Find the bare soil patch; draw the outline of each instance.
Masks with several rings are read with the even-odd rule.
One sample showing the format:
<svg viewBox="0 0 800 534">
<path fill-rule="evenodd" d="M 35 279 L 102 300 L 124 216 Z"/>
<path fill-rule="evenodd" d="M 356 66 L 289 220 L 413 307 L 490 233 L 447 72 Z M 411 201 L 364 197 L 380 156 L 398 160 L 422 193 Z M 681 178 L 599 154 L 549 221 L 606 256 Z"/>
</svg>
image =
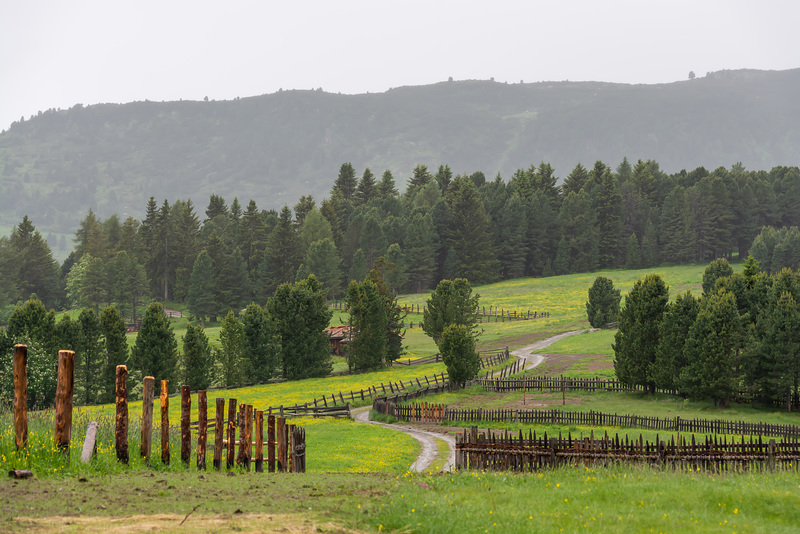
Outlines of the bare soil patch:
<svg viewBox="0 0 800 534">
<path fill-rule="evenodd" d="M 213 532 L 276 533 L 302 534 L 322 531 L 340 533 L 353 532 L 352 528 L 348 528 L 332 522 L 317 522 L 297 514 L 271 514 L 239 513 L 237 514 L 190 514 L 189 516 L 173 514 L 136 515 L 114 517 L 60 516 L 36 518 L 24 517 L 13 518 L 15 528 L 31 532 L 64 533 L 71 532 L 104 533 L 168 532 L 197 533 Z"/>
<path fill-rule="evenodd" d="M 544 362 L 534 370 L 534 374 L 541 375 L 557 376 L 563 373 L 574 365 L 579 363 L 583 364 L 581 370 L 594 371 L 613 368 L 613 362 L 599 360 L 607 358 L 603 355 L 597 354 L 570 354 L 548 353 L 541 353 L 545 358 Z"/>
</svg>

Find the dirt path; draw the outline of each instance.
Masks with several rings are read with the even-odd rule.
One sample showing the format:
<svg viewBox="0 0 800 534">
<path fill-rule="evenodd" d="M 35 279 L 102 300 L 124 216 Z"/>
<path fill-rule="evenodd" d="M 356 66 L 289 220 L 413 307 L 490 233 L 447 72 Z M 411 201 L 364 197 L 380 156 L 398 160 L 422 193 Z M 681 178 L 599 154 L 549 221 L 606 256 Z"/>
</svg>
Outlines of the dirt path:
<svg viewBox="0 0 800 534">
<path fill-rule="evenodd" d="M 450 450 L 448 457 L 441 471 L 448 471 L 452 469 L 455 459 L 455 440 L 453 436 L 435 433 L 419 429 L 412 426 L 395 424 L 390 425 L 369 420 L 369 412 L 372 407 L 368 406 L 354 409 L 351 412 L 353 419 L 360 422 L 382 426 L 394 430 L 403 432 L 415 438 L 420 444 L 422 449 L 415 462 L 410 466 L 409 470 L 419 472 L 425 472 L 436 459 L 438 455 L 438 447 L 437 440 L 442 440 L 446 442 Z"/>
<path fill-rule="evenodd" d="M 511 354 L 521 359 L 525 360 L 524 369 L 526 370 L 533 369 L 545 361 L 546 357 L 540 354 L 531 354 L 534 352 L 542 349 L 561 339 L 574 335 L 582 333 L 584 330 L 575 330 L 556 335 L 545 339 L 525 347 L 511 351 Z"/>
<path fill-rule="evenodd" d="M 369 420 L 370 406 L 353 409 L 351 413 L 353 419 L 359 422 L 377 425 L 403 432 L 415 438 L 420 444 L 422 449 L 416 460 L 410 467 L 410 471 L 422 472 L 426 471 L 438 456 L 438 447 L 437 440 L 442 440 L 446 442 L 450 450 L 447 460 L 443 466 L 441 471 L 448 471 L 453 468 L 455 459 L 455 438 L 448 434 L 440 434 L 424 430 L 411 426 L 394 424 L 390 425 Z M 532 369 L 545 361 L 545 356 L 537 354 L 532 354 L 533 351 L 542 349 L 559 340 L 583 332 L 579 330 L 562 333 L 540 341 L 531 345 L 512 351 L 511 354 L 518 358 L 525 360 L 524 369 Z"/>
</svg>

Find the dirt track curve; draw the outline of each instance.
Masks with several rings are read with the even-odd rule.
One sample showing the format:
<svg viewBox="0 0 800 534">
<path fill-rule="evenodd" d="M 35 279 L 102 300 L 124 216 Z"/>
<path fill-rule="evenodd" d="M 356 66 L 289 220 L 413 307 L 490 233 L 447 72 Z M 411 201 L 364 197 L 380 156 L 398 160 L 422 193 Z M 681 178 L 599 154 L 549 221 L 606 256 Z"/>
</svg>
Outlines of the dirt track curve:
<svg viewBox="0 0 800 534">
<path fill-rule="evenodd" d="M 446 461 L 442 467 L 442 471 L 448 471 L 452 469 L 455 459 L 455 440 L 453 436 L 426 431 L 409 425 L 385 424 L 369 420 L 370 406 L 353 409 L 351 415 L 355 421 L 377 425 L 403 432 L 415 438 L 420 444 L 422 449 L 414 463 L 410 466 L 409 470 L 419 472 L 425 472 L 436 459 L 438 455 L 437 439 L 445 441 L 448 445 L 450 452 Z M 562 333 L 540 341 L 531 345 L 512 351 L 511 354 L 520 359 L 525 360 L 524 369 L 532 369 L 545 361 L 545 355 L 533 354 L 533 351 L 540 350 L 559 340 L 583 332 L 580 330 Z"/>
</svg>

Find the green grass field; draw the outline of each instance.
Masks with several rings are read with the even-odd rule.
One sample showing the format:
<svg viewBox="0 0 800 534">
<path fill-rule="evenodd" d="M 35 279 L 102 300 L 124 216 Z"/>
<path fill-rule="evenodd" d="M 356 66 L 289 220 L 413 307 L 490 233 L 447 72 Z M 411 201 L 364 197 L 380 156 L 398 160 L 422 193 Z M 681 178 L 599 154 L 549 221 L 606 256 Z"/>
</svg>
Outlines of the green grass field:
<svg viewBox="0 0 800 534">
<path fill-rule="evenodd" d="M 80 408 L 73 427 L 73 439 L 81 437 L 89 417 L 99 417 L 106 429 L 99 448 L 103 458 L 87 466 L 80 465 L 75 440 L 69 466 L 52 446 L 52 414 L 32 426 L 30 454 L 14 452 L 10 414 L 0 414 L 0 470 L 29 466 L 37 471 L 36 480 L 16 482 L 0 477 L 0 489 L 8 504 L 0 513 L 0 531 L 43 530 L 106 531 L 111 516 L 128 526 L 152 520 L 154 529 L 180 532 L 289 530 L 310 531 L 453 532 L 678 532 L 795 532 L 800 524 L 800 480 L 795 472 L 691 473 L 639 466 L 561 468 L 534 474 L 486 473 L 481 472 L 415 475 L 405 471 L 420 451 L 415 439 L 389 429 L 342 420 L 300 419 L 293 421 L 307 428 L 308 473 L 304 475 L 197 473 L 175 461 L 166 469 L 157 460 L 149 470 L 138 456 L 138 427 L 142 403 L 131 403 L 131 466 L 120 466 L 114 458 L 111 428 L 114 406 Z M 604 274 L 625 294 L 647 271 L 618 271 L 510 281 L 475 288 L 484 304 L 520 312 L 530 310 L 551 312 L 547 320 L 482 323 L 481 347 L 519 348 L 558 332 L 589 328 L 585 315 L 586 292 L 596 276 Z M 561 405 L 561 393 L 491 394 L 477 388 L 427 397 L 423 401 L 487 408 L 529 406 L 652 416 L 721 419 L 798 424 L 797 414 L 739 405 L 723 408 L 660 394 L 567 392 L 565 405 Z M 306 402 L 316 397 L 444 371 L 442 363 L 415 367 L 397 367 L 369 373 L 208 392 L 210 408 L 215 397 L 234 397 L 257 408 Z M 566 338 L 540 351 L 562 357 L 561 367 L 545 365 L 534 372 L 563 372 L 571 376 L 611 375 L 613 331 L 596 331 Z M 657 432 L 635 429 L 547 425 L 532 427 L 508 423 L 481 423 L 481 427 L 579 435 L 605 431 L 652 439 Z M 698 294 L 704 265 L 656 268 L 670 287 L 671 296 L 688 289 Z M 424 357 L 436 352 L 435 345 L 417 328 L 407 330 L 408 358 Z M 427 295 L 402 296 L 401 303 L 424 304 Z M 173 424 L 178 420 L 178 398 L 169 399 Z M 174 321 L 178 337 L 185 331 L 185 319 Z M 218 339 L 218 325 L 206 329 L 211 340 Z M 340 324 L 346 318 L 338 312 L 331 323 Z M 172 459 L 179 456 L 175 435 Z M 196 400 L 193 396 L 193 420 L 196 416 Z M 422 316 L 409 315 L 416 324 Z M 177 524 L 190 514 L 183 527 Z"/>
</svg>

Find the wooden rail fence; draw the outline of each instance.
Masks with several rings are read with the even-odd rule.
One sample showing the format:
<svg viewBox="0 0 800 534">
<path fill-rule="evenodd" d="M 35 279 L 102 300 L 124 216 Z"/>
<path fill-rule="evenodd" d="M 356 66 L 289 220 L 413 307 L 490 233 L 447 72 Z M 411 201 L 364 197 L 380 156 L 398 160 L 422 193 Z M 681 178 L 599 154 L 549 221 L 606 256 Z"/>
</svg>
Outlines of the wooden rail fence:
<svg viewBox="0 0 800 534">
<path fill-rule="evenodd" d="M 508 422 L 544 425 L 548 424 L 640 428 L 661 431 L 672 431 L 676 432 L 779 437 L 785 440 L 791 439 L 800 440 L 800 426 L 787 424 L 750 423 L 746 421 L 672 417 L 663 418 L 592 411 L 586 412 L 570 412 L 558 410 L 522 409 L 460 409 L 432 403 L 394 404 L 383 411 L 401 420 L 415 422 L 432 422 L 436 423 L 451 422 L 467 423 L 480 422 Z"/>
<path fill-rule="evenodd" d="M 611 380 L 600 378 L 573 378 L 561 376 L 556 377 L 550 376 L 532 376 L 516 378 L 488 377 L 477 379 L 473 382 L 488 391 L 502 392 L 521 391 L 571 391 L 575 390 L 586 391 L 622 391 L 626 392 L 641 391 L 647 391 L 647 387 L 641 386 L 632 387 L 617 380 Z M 664 393 L 676 394 L 676 391 L 659 390 Z"/>
<path fill-rule="evenodd" d="M 507 347 L 504 349 L 498 349 L 486 351 L 479 351 L 479 355 L 481 356 L 481 368 L 486 368 L 491 367 L 506 360 L 510 357 L 510 354 Z M 405 362 L 398 360 L 392 362 L 392 365 L 400 365 L 411 366 L 442 362 L 442 358 L 440 353 L 437 353 L 431 357 L 414 360 L 408 360 Z"/>
<path fill-rule="evenodd" d="M 707 437 L 704 441 L 695 441 L 695 437 L 672 436 L 667 442 L 658 438 L 653 442 L 640 439 L 634 440 L 616 435 L 611 439 L 606 432 L 603 438 L 595 439 L 593 432 L 587 437 L 573 438 L 571 434 L 566 438 L 542 436 L 529 432 L 527 437 L 520 431 L 518 435 L 488 429 L 484 434 L 473 427 L 456 435 L 456 453 L 455 464 L 457 469 L 531 471 L 563 465 L 582 466 L 624 463 L 647 464 L 692 470 L 733 471 L 762 468 L 773 470 L 777 467 L 797 469 L 800 464 L 800 441 L 778 443 L 773 439 L 765 443 L 761 438 L 737 441 Z"/>
</svg>

